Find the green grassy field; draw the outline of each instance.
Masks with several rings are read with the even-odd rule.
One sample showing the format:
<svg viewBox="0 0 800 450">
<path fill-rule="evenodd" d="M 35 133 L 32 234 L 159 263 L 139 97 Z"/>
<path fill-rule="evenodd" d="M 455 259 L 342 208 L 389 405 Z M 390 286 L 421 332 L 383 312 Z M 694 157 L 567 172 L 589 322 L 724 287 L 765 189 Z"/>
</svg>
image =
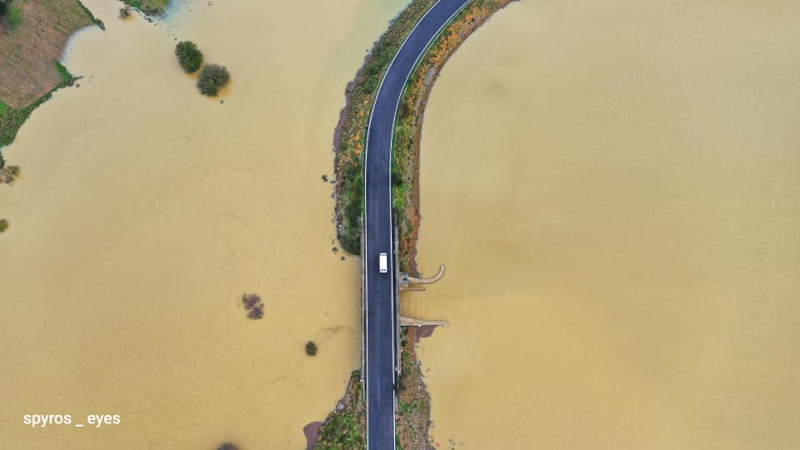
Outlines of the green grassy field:
<svg viewBox="0 0 800 450">
<path fill-rule="evenodd" d="M 18 130 L 33 110 L 49 98 L 54 90 L 72 83 L 72 75 L 58 61 L 70 36 L 76 31 L 97 22 L 78 0 L 15 0 L 10 11 L 17 10 L 18 17 L 12 20 L 11 14 L 0 22 L 0 99 L 0 147 L 10 144 L 16 136 Z"/>
<path fill-rule="evenodd" d="M 62 75 L 52 61 L 60 59 L 68 39 L 76 31 L 93 23 L 93 18 L 89 16 L 77 0 L 15 0 L 11 7 L 20 11 L 17 26 L 10 22 L 10 15 L 0 25 L 0 100 L 11 108 L 20 109 L 25 108 L 49 92 L 62 81 Z"/>
</svg>

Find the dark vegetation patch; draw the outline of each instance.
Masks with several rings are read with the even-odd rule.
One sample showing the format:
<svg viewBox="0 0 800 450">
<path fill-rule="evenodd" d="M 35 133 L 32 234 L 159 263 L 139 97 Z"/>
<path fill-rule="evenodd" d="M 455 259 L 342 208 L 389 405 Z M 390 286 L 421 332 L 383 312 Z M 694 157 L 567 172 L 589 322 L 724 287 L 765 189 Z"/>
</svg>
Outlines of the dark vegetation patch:
<svg viewBox="0 0 800 450">
<path fill-rule="evenodd" d="M 7 7 L 7 10 L 4 19 L 7 26 L 9 30 L 14 30 L 18 28 L 23 22 L 22 13 L 21 9 L 13 5 Z"/>
<path fill-rule="evenodd" d="M 182 41 L 176 45 L 175 52 L 181 67 L 188 73 L 194 73 L 200 68 L 203 62 L 203 54 L 192 41 Z"/>
<path fill-rule="evenodd" d="M 0 160 L 0 178 L 0 184 L 11 184 L 19 177 L 20 173 L 20 169 L 18 166 L 10 165 L 4 165 L 4 161 Z"/>
<path fill-rule="evenodd" d="M 241 301 L 244 307 L 248 312 L 247 317 L 251 319 L 259 319 L 263 317 L 264 313 L 264 305 L 260 296 L 256 294 L 243 294 Z"/>
<path fill-rule="evenodd" d="M 201 93 L 207 96 L 216 96 L 221 88 L 225 86 L 229 81 L 230 77 L 226 67 L 216 64 L 208 64 L 202 70 L 197 81 L 197 86 Z"/>
<path fill-rule="evenodd" d="M 308 341 L 305 346 L 305 350 L 306 354 L 310 356 L 314 356 L 316 355 L 318 350 L 317 345 L 316 343 L 312 341 Z"/>
</svg>

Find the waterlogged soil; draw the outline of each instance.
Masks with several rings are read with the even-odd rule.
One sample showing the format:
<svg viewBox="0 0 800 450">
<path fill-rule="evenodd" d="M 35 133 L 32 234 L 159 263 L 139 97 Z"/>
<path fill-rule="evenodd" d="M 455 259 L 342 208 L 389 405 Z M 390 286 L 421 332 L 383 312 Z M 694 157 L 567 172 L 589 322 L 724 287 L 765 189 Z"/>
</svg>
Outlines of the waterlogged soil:
<svg viewBox="0 0 800 450">
<path fill-rule="evenodd" d="M 425 293 L 404 293 L 403 311 L 409 316 L 450 320 L 450 326 L 421 341 L 419 351 L 432 399 L 433 438 L 440 448 L 621 448 L 632 449 L 795 448 L 800 446 L 800 326 L 800 155 L 798 151 L 800 42 L 796 38 L 797 2 L 640 2 L 631 0 L 562 2 L 520 2 L 498 13 L 466 42 L 445 67 L 432 93 L 424 124 L 421 155 L 421 227 L 417 261 L 423 274 L 446 262 L 448 275 Z"/>
<path fill-rule="evenodd" d="M 118 3 L 88 0 L 84 4 L 106 24 L 107 32 L 90 27 L 73 38 L 62 61 L 74 74 L 84 76 L 79 87 L 59 91 L 30 117 L 14 144 L 3 150 L 7 162 L 21 166 L 24 174 L 12 187 L 0 186 L 0 215 L 14 224 L 0 238 L 0 354 L 4 355 L 0 370 L 0 448 L 212 448 L 229 439 L 243 448 L 304 448 L 304 425 L 324 417 L 343 394 L 350 373 L 360 362 L 360 289 L 358 260 L 333 254 L 332 185 L 319 179 L 332 171 L 331 134 L 344 101 L 343 89 L 374 40 L 405 5 L 403 1 L 348 0 L 315 4 L 247 0 L 235 2 L 180 1 L 169 6 L 166 21 L 118 20 Z M 175 39 L 195 41 L 210 61 L 228 66 L 232 81 L 217 100 L 203 97 L 174 60 Z M 25 414 L 70 414 L 74 424 L 34 428 L 22 422 Z M 259 320 L 249 320 L 240 298 L 247 292 L 261 296 L 265 315 Z M 119 415 L 121 423 L 77 428 L 90 414 Z M 318 355 L 308 358 L 303 348 L 310 339 L 319 345 Z"/>
</svg>

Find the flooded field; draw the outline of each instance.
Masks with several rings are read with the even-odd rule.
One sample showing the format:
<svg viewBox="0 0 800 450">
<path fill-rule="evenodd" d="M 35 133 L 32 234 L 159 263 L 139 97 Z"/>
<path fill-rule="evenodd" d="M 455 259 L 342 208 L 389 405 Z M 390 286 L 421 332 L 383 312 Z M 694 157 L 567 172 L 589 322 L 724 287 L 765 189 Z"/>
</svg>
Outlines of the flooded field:
<svg viewBox="0 0 800 450">
<path fill-rule="evenodd" d="M 440 262 L 448 263 L 448 275 L 424 295 L 408 296 L 403 307 L 407 314 L 452 322 L 421 344 L 421 355 L 431 391 L 435 440 L 442 448 L 705 449 L 799 448 L 800 444 L 800 132 L 800 43 L 796 21 L 800 11 L 798 2 L 649 2 L 626 0 L 564 2 L 549 0 L 514 3 L 476 33 L 446 66 L 432 96 L 423 133 L 421 194 L 423 220 L 419 247 L 421 268 L 432 274 Z"/>
<path fill-rule="evenodd" d="M 332 186 L 319 179 L 332 171 L 331 141 L 346 85 L 362 62 L 365 51 L 406 3 L 400 0 L 323 2 L 181 1 L 171 7 L 168 21 L 151 24 L 140 17 L 124 22 L 116 18 L 119 2 L 85 0 L 86 5 L 107 25 L 107 32 L 89 28 L 73 39 L 63 62 L 73 73 L 85 76 L 78 88 L 63 90 L 33 114 L 14 144 L 3 152 L 8 163 L 22 166 L 23 177 L 12 187 L 0 186 L 0 216 L 10 219 L 11 228 L 0 237 L 0 352 L 4 357 L 0 369 L 0 447 L 41 449 L 132 448 L 211 448 L 227 439 L 247 448 L 304 448 L 303 425 L 325 417 L 342 395 L 350 371 L 360 363 L 359 263 L 333 254 Z M 233 82 L 220 99 L 206 99 L 197 92 L 193 78 L 182 73 L 173 54 L 175 39 L 196 41 L 208 61 L 228 65 Z M 89 414 L 119 414 L 120 425 L 29 427 L 22 423 L 25 414 L 71 414 L 74 423 L 85 423 Z M 258 292 L 265 301 L 265 317 L 259 321 L 248 320 L 238 298 L 245 292 Z M 312 360 L 303 351 L 307 339 L 319 343 L 319 354 Z"/>
</svg>

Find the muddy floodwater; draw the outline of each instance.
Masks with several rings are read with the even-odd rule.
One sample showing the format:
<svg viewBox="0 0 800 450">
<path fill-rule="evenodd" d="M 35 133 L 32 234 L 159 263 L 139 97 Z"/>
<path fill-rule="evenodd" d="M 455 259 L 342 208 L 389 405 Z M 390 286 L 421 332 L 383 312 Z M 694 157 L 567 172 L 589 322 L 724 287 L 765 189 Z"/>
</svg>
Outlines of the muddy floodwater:
<svg viewBox="0 0 800 450">
<path fill-rule="evenodd" d="M 677 449 L 800 448 L 800 107 L 800 3 L 787 1 L 542 1 L 515 2 L 472 36 L 446 66 L 432 94 L 423 132 L 421 190 L 423 219 L 418 259 L 423 270 L 432 274 L 440 262 L 448 263 L 448 275 L 422 295 L 408 296 L 403 307 L 407 314 L 451 322 L 422 343 L 421 354 L 431 392 L 435 442 L 442 448 Z"/>
<path fill-rule="evenodd" d="M 176 1 L 165 20 L 152 24 L 139 17 L 123 22 L 117 18 L 119 2 L 88 0 L 84 3 L 106 24 L 108 30 L 86 29 L 73 39 L 63 61 L 73 73 L 84 76 L 79 87 L 60 91 L 25 123 L 16 143 L 3 151 L 6 161 L 22 166 L 22 178 L 12 187 L 0 186 L 0 213 L 12 226 L 0 238 L 0 400 L 0 447 L 35 449 L 141 448 L 206 449 L 230 439 L 244 448 L 300 449 L 304 447 L 303 425 L 324 418 L 342 395 L 351 370 L 360 364 L 359 263 L 333 254 L 332 186 L 320 180 L 332 171 L 331 141 L 346 85 L 360 65 L 366 50 L 404 6 L 404 1 L 347 0 L 332 2 L 229 1 Z M 198 94 L 193 77 L 183 74 L 172 54 L 176 38 L 196 41 L 208 61 L 227 65 L 233 81 L 216 100 Z M 37 427 L 23 424 L 25 414 L 71 414 L 72 425 Z M 264 319 L 248 320 L 239 300 L 244 292 L 256 292 L 264 298 Z M 89 425 L 89 414 L 120 415 L 120 424 Z M 316 340 L 320 351 L 314 359 L 304 354 L 306 340 Z"/>
</svg>

